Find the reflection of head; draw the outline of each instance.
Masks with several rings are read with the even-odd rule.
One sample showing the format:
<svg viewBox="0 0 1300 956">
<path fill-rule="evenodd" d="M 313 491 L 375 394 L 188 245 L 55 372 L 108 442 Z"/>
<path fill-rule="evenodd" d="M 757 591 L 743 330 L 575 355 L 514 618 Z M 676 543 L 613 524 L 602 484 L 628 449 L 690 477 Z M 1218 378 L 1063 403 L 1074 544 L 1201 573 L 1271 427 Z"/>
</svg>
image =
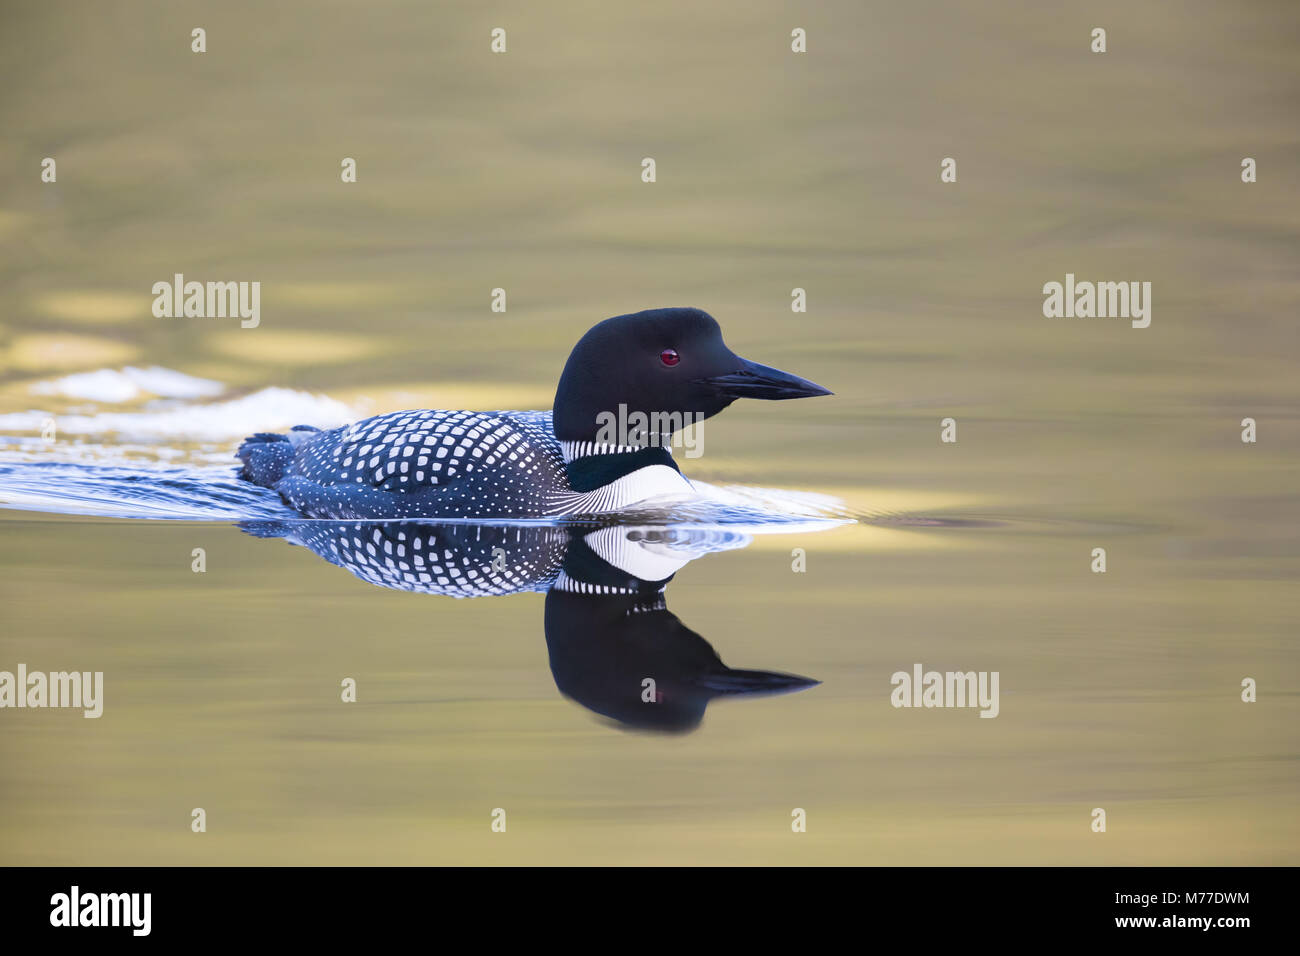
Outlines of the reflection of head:
<svg viewBox="0 0 1300 956">
<path fill-rule="evenodd" d="M 709 643 L 666 609 L 663 590 L 668 578 L 652 582 L 633 576 L 596 554 L 588 543 L 596 534 L 571 544 L 562 572 L 546 597 L 545 630 L 553 676 L 560 691 L 586 708 L 626 726 L 646 730 L 686 733 L 699 725 L 709 702 L 716 697 L 784 693 L 815 685 L 818 681 L 781 673 L 732 669 L 725 665 Z M 595 543 L 621 564 L 661 565 L 662 556 L 637 556 L 627 541 L 661 544 L 654 533 L 648 536 L 629 529 L 604 529 Z M 622 544 L 612 544 L 606 532 L 614 530 L 624 535 Z"/>
</svg>

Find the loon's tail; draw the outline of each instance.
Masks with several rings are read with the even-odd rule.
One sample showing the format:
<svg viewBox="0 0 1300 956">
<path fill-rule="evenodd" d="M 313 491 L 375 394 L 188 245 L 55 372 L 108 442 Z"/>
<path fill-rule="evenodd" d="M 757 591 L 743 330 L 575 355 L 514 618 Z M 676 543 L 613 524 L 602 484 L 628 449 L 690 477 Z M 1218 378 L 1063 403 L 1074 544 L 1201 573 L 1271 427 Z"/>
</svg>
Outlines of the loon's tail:
<svg viewBox="0 0 1300 956">
<path fill-rule="evenodd" d="M 297 425 L 288 434 L 268 433 L 257 433 L 245 439 L 237 451 L 237 456 L 243 463 L 243 467 L 237 471 L 238 476 L 257 485 L 272 488 L 281 480 L 288 465 L 294 457 L 296 447 L 308 434 L 320 431 L 313 426 Z"/>
</svg>

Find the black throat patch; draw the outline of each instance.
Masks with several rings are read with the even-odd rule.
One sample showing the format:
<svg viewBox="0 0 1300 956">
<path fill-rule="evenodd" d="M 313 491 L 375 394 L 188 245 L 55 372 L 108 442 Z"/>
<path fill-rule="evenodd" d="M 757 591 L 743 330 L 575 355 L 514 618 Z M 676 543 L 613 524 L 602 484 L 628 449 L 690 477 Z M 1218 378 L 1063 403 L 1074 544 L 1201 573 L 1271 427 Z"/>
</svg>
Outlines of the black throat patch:
<svg viewBox="0 0 1300 956">
<path fill-rule="evenodd" d="M 578 492 L 592 491 L 644 467 L 659 464 L 668 466 L 681 473 L 670 452 L 666 448 L 650 446 L 636 451 L 591 455 L 582 457 L 569 462 L 566 467 L 568 481 L 571 488 Z"/>
</svg>

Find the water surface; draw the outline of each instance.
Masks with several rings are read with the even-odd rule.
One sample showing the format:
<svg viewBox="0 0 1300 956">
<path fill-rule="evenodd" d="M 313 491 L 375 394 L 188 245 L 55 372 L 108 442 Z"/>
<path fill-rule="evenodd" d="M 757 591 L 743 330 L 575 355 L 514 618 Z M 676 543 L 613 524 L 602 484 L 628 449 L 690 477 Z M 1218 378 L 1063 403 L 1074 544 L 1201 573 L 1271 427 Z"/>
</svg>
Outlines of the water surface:
<svg viewBox="0 0 1300 956">
<path fill-rule="evenodd" d="M 794 12 L 782 4 L 505 7 L 491 15 L 412 2 L 361 9 L 344 4 L 109 5 L 51 3 L 4 15 L 0 208 L 0 666 L 104 671 L 105 716 L 30 710 L 0 712 L 0 862 L 11 863 L 1296 863 L 1300 711 L 1297 356 L 1299 166 L 1294 4 L 830 5 Z M 835 497 L 855 523 L 730 531 L 748 540 L 684 565 L 665 591 L 667 609 L 732 668 L 820 680 L 788 694 L 714 698 L 689 732 L 660 733 L 598 713 L 558 687 L 545 626 L 546 589 L 470 599 L 379 586 L 285 538 L 251 535 L 249 522 L 293 522 L 275 497 L 234 481 L 230 454 L 245 433 L 413 407 L 547 408 L 570 344 L 601 317 L 662 305 L 695 305 L 714 313 L 738 353 L 812 378 L 837 392 L 816 402 L 739 403 L 708 424 L 706 454 L 682 467 L 701 481 Z M 149 289 L 172 274 L 263 282 L 262 323 L 153 319 Z M 889 675 L 915 665 L 1001 672 L 1001 713 L 891 708 Z M 1066 276 L 1153 282 L 1153 324 L 1043 318 L 1041 287 Z M 1110 28 L 1111 52 L 1089 55 L 1085 37 L 1098 22 Z M 511 30 L 509 55 L 486 52 L 497 17 Z M 203 20 L 210 52 L 190 54 L 189 29 Z M 809 54 L 787 53 L 793 25 L 809 30 Z M 58 157 L 59 182 L 39 183 L 39 158 Z M 341 157 L 358 158 L 358 183 L 339 183 Z M 1259 160 L 1259 182 L 1240 183 L 1241 157 Z M 938 182 L 942 157 L 958 159 L 958 183 Z M 640 183 L 642 157 L 658 159 L 658 183 Z M 1240 702 L 1242 678 L 1258 680 L 1259 703 Z M 808 313 L 790 313 L 792 288 L 807 289 Z M 508 289 L 508 312 L 488 311 L 494 287 Z M 193 807 L 207 809 L 208 833 L 189 831 Z M 1241 443 L 1242 418 L 1257 419 L 1258 443 Z M 790 833 L 794 807 L 808 811 L 808 833 Z M 939 442 L 941 419 L 957 421 L 958 442 Z M 1097 806 L 1110 816 L 1106 835 L 1088 828 Z M 488 828 L 496 807 L 509 813 L 505 836 Z M 357 680 L 357 703 L 340 701 L 342 678 Z"/>
</svg>

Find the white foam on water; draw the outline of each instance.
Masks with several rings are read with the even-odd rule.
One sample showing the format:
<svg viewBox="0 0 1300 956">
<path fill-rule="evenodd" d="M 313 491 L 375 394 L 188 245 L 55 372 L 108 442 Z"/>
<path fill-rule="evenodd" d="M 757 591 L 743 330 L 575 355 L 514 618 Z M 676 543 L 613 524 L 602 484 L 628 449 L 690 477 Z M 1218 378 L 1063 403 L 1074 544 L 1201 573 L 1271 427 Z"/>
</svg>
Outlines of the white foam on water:
<svg viewBox="0 0 1300 956">
<path fill-rule="evenodd" d="M 187 442 L 197 442 L 239 439 L 256 432 L 286 429 L 298 424 L 308 424 L 326 428 L 346 423 L 355 417 L 352 409 L 342 403 L 324 396 L 286 388 L 270 387 L 239 398 L 222 402 L 204 403 L 157 401 L 138 411 L 102 411 L 95 414 L 59 414 L 38 410 L 0 415 L 0 431 L 39 432 L 47 420 L 53 419 L 59 433 L 86 436 L 118 436 L 139 440 L 178 439 Z"/>
<path fill-rule="evenodd" d="M 143 393 L 166 398 L 198 398 L 213 397 L 225 391 L 225 386 L 218 381 L 191 376 L 184 373 L 158 366 L 143 369 L 129 366 L 120 370 L 106 369 L 74 374 L 57 379 L 34 383 L 29 390 L 35 395 L 51 395 L 90 400 L 102 403 L 120 403 L 135 399 Z"/>
</svg>

